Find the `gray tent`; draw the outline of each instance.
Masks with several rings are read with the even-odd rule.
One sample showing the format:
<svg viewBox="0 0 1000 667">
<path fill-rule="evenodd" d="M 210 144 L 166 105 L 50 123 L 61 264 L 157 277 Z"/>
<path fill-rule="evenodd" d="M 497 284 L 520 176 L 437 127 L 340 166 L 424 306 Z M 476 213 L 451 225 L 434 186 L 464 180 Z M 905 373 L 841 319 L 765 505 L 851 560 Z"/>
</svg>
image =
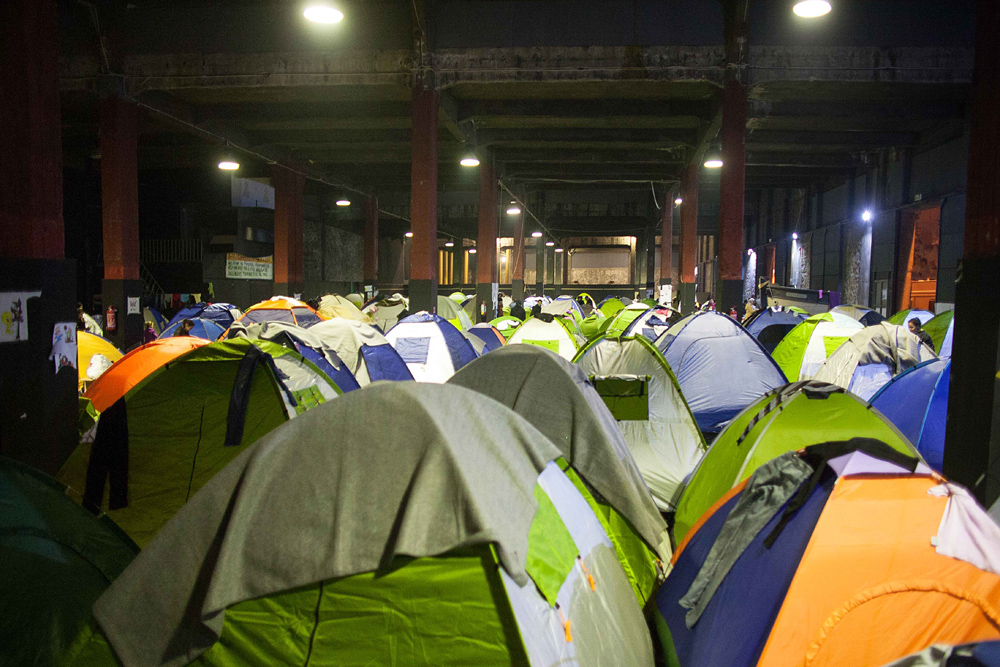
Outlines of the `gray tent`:
<svg viewBox="0 0 1000 667">
<path fill-rule="evenodd" d="M 99 630 L 80 640 L 66 664 L 142 666 L 200 664 L 304 664 L 308 660 L 320 664 L 391 664 L 424 665 L 525 664 L 538 667 L 573 664 L 583 667 L 613 664 L 653 667 L 653 651 L 643 615 L 611 543 L 580 489 L 561 471 L 559 450 L 525 420 L 496 402 L 461 387 L 380 382 L 308 412 L 246 450 L 202 489 L 93 606 Z M 393 419 L 371 419 L 392 412 Z"/>
</svg>

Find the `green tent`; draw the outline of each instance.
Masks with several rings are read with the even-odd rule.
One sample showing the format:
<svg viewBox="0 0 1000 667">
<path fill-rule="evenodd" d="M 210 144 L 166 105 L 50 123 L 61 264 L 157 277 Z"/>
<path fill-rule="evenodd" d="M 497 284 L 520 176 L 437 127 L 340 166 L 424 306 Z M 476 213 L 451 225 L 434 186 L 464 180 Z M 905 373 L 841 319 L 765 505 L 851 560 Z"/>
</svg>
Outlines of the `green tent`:
<svg viewBox="0 0 1000 667">
<path fill-rule="evenodd" d="M 616 420 L 635 461 L 660 511 L 673 511 L 676 493 L 685 477 L 694 469 L 706 449 L 704 438 L 671 370 L 661 353 L 648 339 L 640 335 L 632 337 L 607 337 L 591 341 L 580 352 L 575 360 L 588 377 Z"/>
<path fill-rule="evenodd" d="M 611 318 L 611 322 L 606 329 L 607 335 L 620 335 L 624 333 L 633 322 L 647 312 L 649 308 L 646 304 L 640 301 L 636 301 L 621 310 Z"/>
<path fill-rule="evenodd" d="M 260 666 L 281 665 L 407 665 L 411 667 L 605 665 L 653 666 L 653 649 L 641 609 L 602 526 L 578 488 L 562 471 L 560 452 L 543 434 L 501 404 L 460 386 L 376 383 L 307 413 L 266 436 L 207 484 L 94 606 L 94 623 L 67 654 L 67 666 L 138 665 Z M 371 419 L 371 415 L 392 413 L 393 419 Z"/>
<path fill-rule="evenodd" d="M 837 386 L 815 381 L 805 381 L 786 385 L 767 394 L 741 412 L 718 436 L 684 487 L 676 512 L 673 533 L 678 545 L 702 515 L 733 488 L 746 479 L 763 464 L 787 452 L 800 450 L 810 445 L 859 437 L 875 438 L 910 456 L 919 457 L 915 449 L 890 422 L 866 402 Z"/>
<path fill-rule="evenodd" d="M 612 317 L 625 308 L 625 303 L 617 297 L 611 297 L 602 301 L 598 309 L 607 317 Z"/>
<path fill-rule="evenodd" d="M 279 425 L 307 409 L 337 396 L 340 392 L 327 376 L 297 353 L 274 342 L 238 338 L 199 347 L 156 370 L 100 415 L 94 442 L 80 444 L 59 472 L 58 478 L 95 505 L 103 508 L 139 545 L 144 546 L 187 500 L 242 450 Z"/>
<path fill-rule="evenodd" d="M 98 518 L 66 496 L 66 488 L 54 479 L 19 463 L 0 457 L 0 614 L 0 665 L 54 666 L 75 637 L 88 623 L 92 604 L 138 553 L 138 547 L 107 517 Z"/>
<path fill-rule="evenodd" d="M 572 360 L 584 342 L 582 335 L 578 333 L 575 323 L 571 317 L 554 317 L 549 314 L 542 314 L 537 317 L 530 317 L 513 332 L 507 339 L 507 345 L 527 344 L 539 346 L 550 350 L 568 360 Z"/>
<path fill-rule="evenodd" d="M 489 323 L 495 328 L 504 336 L 505 340 L 509 340 L 518 326 L 522 325 L 522 320 L 512 316 L 506 315 L 494 319 Z"/>
<path fill-rule="evenodd" d="M 447 382 L 471 389 L 500 402 L 524 418 L 555 443 L 571 467 L 564 472 L 577 484 L 597 492 L 583 492 L 613 543 L 640 603 L 645 604 L 660 582 L 661 567 L 656 562 L 669 563 L 671 551 L 665 524 L 656 507 L 612 415 L 578 366 L 543 348 L 527 345 L 502 348 L 463 367 Z"/>
<path fill-rule="evenodd" d="M 954 314 L 954 310 L 950 310 L 940 313 L 924 324 L 922 328 L 931 337 L 935 351 L 939 356 L 946 357 L 951 357 Z"/>
<path fill-rule="evenodd" d="M 582 320 L 580 324 L 580 330 L 584 337 L 589 341 L 604 334 L 611 323 L 613 319 L 607 317 L 598 309 L 594 309 L 591 314 Z"/>
<path fill-rule="evenodd" d="M 844 314 L 827 312 L 811 316 L 793 328 L 775 348 L 772 357 L 790 381 L 811 379 L 830 355 L 856 332 L 864 328 L 858 321 Z"/>
<path fill-rule="evenodd" d="M 928 311 L 917 309 L 905 309 L 896 313 L 887 320 L 891 324 L 905 326 L 909 320 L 915 317 L 920 321 L 922 325 L 926 323 L 935 316 Z"/>
</svg>

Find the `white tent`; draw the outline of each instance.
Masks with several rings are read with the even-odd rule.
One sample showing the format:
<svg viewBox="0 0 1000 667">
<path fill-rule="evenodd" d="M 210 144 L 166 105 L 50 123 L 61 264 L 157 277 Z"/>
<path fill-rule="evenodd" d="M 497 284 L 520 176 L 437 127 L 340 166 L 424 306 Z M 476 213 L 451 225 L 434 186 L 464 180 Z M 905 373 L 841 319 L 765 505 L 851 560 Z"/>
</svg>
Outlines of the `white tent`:
<svg viewBox="0 0 1000 667">
<path fill-rule="evenodd" d="M 441 316 L 422 311 L 402 319 L 386 334 L 386 338 L 407 365 L 415 380 L 422 382 L 444 383 L 461 367 L 477 358 L 475 349 L 459 330 Z"/>
<path fill-rule="evenodd" d="M 554 352 L 565 359 L 573 360 L 584 340 L 572 331 L 575 327 L 571 318 L 564 321 L 550 316 L 530 318 L 516 329 L 508 340 L 507 345 L 522 344 L 528 344 L 541 346 Z"/>
<path fill-rule="evenodd" d="M 362 322 L 340 318 L 335 318 L 315 325 L 307 331 L 316 336 L 326 345 L 332 348 L 353 373 L 359 385 L 363 387 L 372 382 L 383 380 L 413 380 L 406 365 L 386 338 L 373 327 Z"/>
</svg>

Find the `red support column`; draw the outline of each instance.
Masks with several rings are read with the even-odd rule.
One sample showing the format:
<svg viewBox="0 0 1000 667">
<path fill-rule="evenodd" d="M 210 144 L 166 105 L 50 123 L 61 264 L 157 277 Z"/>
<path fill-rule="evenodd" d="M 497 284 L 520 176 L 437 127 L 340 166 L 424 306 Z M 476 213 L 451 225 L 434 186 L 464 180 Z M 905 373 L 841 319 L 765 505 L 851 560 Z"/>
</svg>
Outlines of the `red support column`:
<svg viewBox="0 0 1000 667">
<path fill-rule="evenodd" d="M 274 166 L 272 170 L 272 181 L 275 191 L 274 234 L 274 293 L 290 296 L 302 289 L 303 273 L 303 197 L 305 180 L 302 175 L 279 166 Z"/>
<path fill-rule="evenodd" d="M 680 208 L 680 250 L 679 254 L 680 274 L 679 305 L 682 312 L 686 314 L 693 311 L 696 298 L 695 289 L 696 278 L 695 273 L 696 259 L 699 173 L 700 166 L 697 160 L 685 168 L 681 182 L 681 195 L 683 202 Z"/>
<path fill-rule="evenodd" d="M 948 478 L 971 489 L 983 505 L 989 508 L 1000 495 L 1000 381 L 997 374 L 1000 367 L 1000 266 L 1000 42 L 996 38 L 1000 22 L 1000 4 L 993 0 L 979 0 L 971 108 L 971 121 L 966 199 L 966 219 L 963 256 L 958 270 L 947 428 L 943 467 Z"/>
<path fill-rule="evenodd" d="M 438 96 L 435 89 L 418 84 L 412 91 L 411 230 L 412 231 L 409 287 L 410 311 L 436 311 L 438 278 L 437 271 L 437 212 Z"/>
<path fill-rule="evenodd" d="M 489 321 L 495 317 L 498 297 L 497 246 L 498 225 L 497 208 L 498 184 L 491 156 L 486 154 L 480 165 L 479 220 L 476 258 L 477 270 L 477 300 L 479 321 Z"/>
<path fill-rule="evenodd" d="M 666 191 L 664 204 L 661 217 L 661 263 L 659 281 L 661 293 L 661 301 L 664 300 L 663 294 L 665 286 L 671 286 L 671 292 L 673 287 L 672 280 L 673 228 L 673 215 L 675 191 L 672 187 Z M 672 300 L 673 294 L 671 294 L 664 301 L 669 304 Z"/>
<path fill-rule="evenodd" d="M 373 196 L 365 196 L 363 204 L 364 230 L 364 257 L 363 276 L 365 284 L 375 288 L 378 277 L 378 227 L 379 223 L 378 216 L 378 200 Z"/>
</svg>

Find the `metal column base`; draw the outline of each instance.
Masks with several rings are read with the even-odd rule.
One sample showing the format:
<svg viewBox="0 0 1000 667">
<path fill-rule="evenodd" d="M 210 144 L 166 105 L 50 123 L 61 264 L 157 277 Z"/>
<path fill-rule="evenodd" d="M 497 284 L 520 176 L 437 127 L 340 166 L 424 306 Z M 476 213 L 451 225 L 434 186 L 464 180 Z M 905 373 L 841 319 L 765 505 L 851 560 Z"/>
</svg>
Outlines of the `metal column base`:
<svg viewBox="0 0 1000 667">
<path fill-rule="evenodd" d="M 436 312 L 437 302 L 437 290 L 438 286 L 436 280 L 415 280 L 411 279 L 409 282 L 409 312 L 414 313 L 420 311 Z"/>
</svg>

